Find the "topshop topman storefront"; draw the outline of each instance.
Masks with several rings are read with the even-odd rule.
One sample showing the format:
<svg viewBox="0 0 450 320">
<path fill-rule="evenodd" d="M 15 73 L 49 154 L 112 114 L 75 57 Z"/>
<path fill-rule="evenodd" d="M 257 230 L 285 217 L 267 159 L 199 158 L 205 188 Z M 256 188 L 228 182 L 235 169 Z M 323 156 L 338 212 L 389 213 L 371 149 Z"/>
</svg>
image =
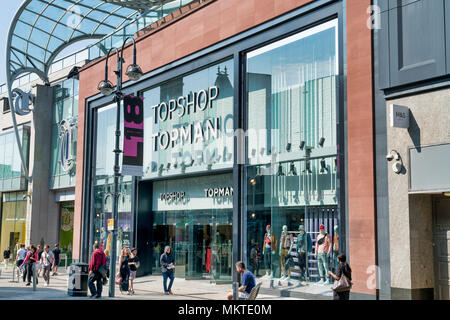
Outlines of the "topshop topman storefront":
<svg viewBox="0 0 450 320">
<path fill-rule="evenodd" d="M 139 274 L 160 273 L 159 256 L 166 245 L 171 245 L 175 253 L 176 276 L 188 279 L 208 279 L 216 283 L 236 281 L 233 263 L 243 259 L 258 278 L 275 279 L 289 276 L 293 281 L 306 277 L 313 282 L 321 280 L 321 274 L 334 267 L 336 252 L 348 252 L 348 227 L 346 206 L 345 145 L 345 66 L 343 2 L 337 1 L 313 1 L 277 17 L 180 59 L 170 61 L 153 71 L 152 61 L 146 61 L 146 45 L 137 40 L 138 64 L 150 64 L 148 73 L 138 82 L 126 82 L 123 92 L 144 98 L 144 168 L 142 177 L 121 176 L 120 181 L 118 249 L 124 246 L 137 246 L 142 263 Z M 101 59 L 80 70 L 80 96 L 85 92 L 86 104 L 84 114 L 84 130 L 83 144 L 84 160 L 77 163 L 84 172 L 82 193 L 78 190 L 76 207 L 82 203 L 82 217 L 80 259 L 86 261 L 95 240 L 107 248 L 112 244 L 106 223 L 112 214 L 112 202 L 116 103 L 92 90 L 91 76 L 103 70 L 105 61 Z M 195 14 L 220 6 L 219 0 L 168 26 L 160 32 L 166 32 L 179 23 L 194 23 Z M 329 255 L 316 243 L 321 223 L 325 226 L 330 242 Z M 294 255 L 297 251 L 301 253 L 292 265 L 284 266 L 288 255 Z M 147 45 L 155 45 L 159 33 L 151 33 L 146 39 L 155 39 Z M 164 48 L 168 51 L 170 42 L 166 40 Z"/>
</svg>

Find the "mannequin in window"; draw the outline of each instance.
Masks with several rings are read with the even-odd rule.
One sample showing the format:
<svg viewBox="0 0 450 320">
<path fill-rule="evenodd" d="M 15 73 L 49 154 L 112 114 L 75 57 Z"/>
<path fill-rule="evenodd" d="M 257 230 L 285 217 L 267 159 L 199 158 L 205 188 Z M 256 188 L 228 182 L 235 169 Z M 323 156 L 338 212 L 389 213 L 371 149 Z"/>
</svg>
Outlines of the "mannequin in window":
<svg viewBox="0 0 450 320">
<path fill-rule="evenodd" d="M 318 262 L 318 269 L 320 278 L 321 278 L 318 284 L 329 284 L 328 276 L 329 266 L 329 259 L 332 248 L 331 238 L 329 234 L 325 231 L 325 227 L 322 223 L 319 228 L 320 233 L 317 237 L 316 242 L 315 254 L 316 254 Z"/>
<path fill-rule="evenodd" d="M 305 232 L 305 228 L 304 225 L 300 225 L 298 229 L 299 233 L 297 237 L 297 253 L 299 264 L 300 271 L 301 277 L 300 275 L 301 280 L 305 280 L 307 276 L 307 255 L 312 252 L 312 242 L 311 238 L 309 234 Z"/>
<path fill-rule="evenodd" d="M 293 241 L 293 236 L 292 234 L 288 234 L 286 225 L 282 226 L 282 230 L 280 238 L 280 244 L 279 253 L 280 257 L 281 273 L 281 281 L 288 280 L 290 279 L 290 270 L 289 272 L 289 276 L 287 276 L 285 268 L 286 259 L 289 257 L 288 252 L 290 248 Z"/>
<path fill-rule="evenodd" d="M 272 255 L 275 254 L 277 242 L 276 236 L 271 232 L 271 226 L 267 224 L 266 228 L 266 232 L 264 236 L 263 248 L 263 252 L 264 260 L 266 271 L 264 278 L 271 278 L 273 277 L 272 270 Z"/>
<path fill-rule="evenodd" d="M 339 240 L 338 229 L 338 225 L 335 225 L 334 228 L 333 247 L 333 254 L 334 270 L 337 270 L 338 264 L 337 257 L 339 253 Z"/>
<path fill-rule="evenodd" d="M 300 225 L 298 229 L 299 231 L 298 236 L 297 234 L 296 251 L 295 256 L 297 257 L 300 270 L 300 279 L 305 281 L 307 274 L 307 254 L 312 252 L 312 241 L 310 235 L 307 233 L 305 231 L 304 225 Z M 289 271 L 289 269 L 294 267 L 295 265 L 292 259 L 288 259 L 285 265 L 286 270 Z M 294 248 L 294 242 L 292 242 L 290 248 L 288 252 L 288 256 L 291 257 L 291 253 Z M 288 278 L 284 280 L 290 280 L 289 276 Z"/>
<path fill-rule="evenodd" d="M 106 245 L 107 236 L 107 233 L 105 227 L 101 227 L 100 240 L 101 249 L 105 249 L 102 247 Z"/>
</svg>

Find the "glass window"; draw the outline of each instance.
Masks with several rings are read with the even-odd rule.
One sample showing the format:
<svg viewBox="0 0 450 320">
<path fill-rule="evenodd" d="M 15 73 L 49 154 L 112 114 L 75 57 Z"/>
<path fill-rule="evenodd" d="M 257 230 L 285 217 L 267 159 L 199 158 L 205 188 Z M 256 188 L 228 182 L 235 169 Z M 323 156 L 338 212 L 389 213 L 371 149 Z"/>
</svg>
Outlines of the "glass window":
<svg viewBox="0 0 450 320">
<path fill-rule="evenodd" d="M 316 248 L 317 239 L 322 237 L 318 228 L 322 223 L 331 242 L 338 241 L 338 213 L 338 199 L 337 124 L 337 107 L 336 88 L 338 69 L 337 19 L 262 47 L 247 54 L 248 137 L 247 142 L 247 257 L 248 265 L 257 277 L 274 278 L 294 282 L 327 280 L 326 272 L 333 264 L 333 244 L 325 249 L 330 251 L 330 255 L 323 255 L 323 246 Z"/>
<path fill-rule="evenodd" d="M 159 258 L 163 252 L 166 245 L 170 245 L 175 256 L 175 275 L 188 279 L 207 279 L 213 282 L 231 281 L 232 267 L 232 193 L 231 189 L 232 181 L 232 173 L 228 174 L 212 175 L 154 182 L 153 187 L 153 241 L 154 257 L 153 272 L 157 274 L 161 272 Z M 214 194 L 214 190 L 220 190 L 224 192 Z"/>
<path fill-rule="evenodd" d="M 108 219 L 112 219 L 112 205 L 113 201 L 112 197 L 114 178 L 114 158 L 116 114 L 116 105 L 115 103 L 108 106 L 98 109 L 96 123 L 95 153 L 96 159 L 95 178 L 93 190 L 93 214 L 94 220 L 93 227 L 94 237 L 93 241 L 99 241 L 102 247 L 110 252 L 111 248 L 111 236 L 107 228 Z M 119 232 L 117 242 L 117 262 L 121 249 L 125 246 L 129 246 L 133 245 L 133 222 L 131 208 L 132 199 L 131 190 L 131 176 L 122 176 L 119 180 L 119 190 L 120 194 L 118 206 L 118 224 Z M 121 132 L 123 132 L 123 112 L 121 108 Z M 120 149 L 122 149 L 123 143 L 123 136 L 121 136 L 120 143 Z M 119 166 L 122 162 L 122 157 L 120 157 Z"/>
<path fill-rule="evenodd" d="M 26 193 L 12 193 L 3 195 L 2 208 L 1 231 L 0 249 L 2 253 L 9 246 L 11 253 L 11 259 L 15 259 L 19 246 L 25 243 L 26 229 L 26 213 L 27 201 L 22 199 Z"/>
<path fill-rule="evenodd" d="M 52 128 L 50 166 L 50 188 L 53 189 L 70 187 L 75 185 L 75 165 L 68 171 L 64 171 L 60 162 L 61 158 L 60 154 L 61 150 L 60 125 L 63 120 L 72 123 L 71 127 L 72 133 L 71 138 L 70 151 L 73 159 L 76 160 L 76 142 L 77 128 L 76 126 L 78 114 L 78 91 L 79 81 L 76 79 L 68 79 L 54 87 L 54 96 Z"/>
<path fill-rule="evenodd" d="M 149 90 L 144 93 L 144 118 L 145 134 L 144 140 L 149 143 L 144 144 L 144 177 L 147 178 L 192 172 L 220 169 L 232 167 L 233 159 L 233 97 L 234 93 L 233 84 L 233 62 L 229 60 L 185 76 L 176 78 Z"/>
</svg>

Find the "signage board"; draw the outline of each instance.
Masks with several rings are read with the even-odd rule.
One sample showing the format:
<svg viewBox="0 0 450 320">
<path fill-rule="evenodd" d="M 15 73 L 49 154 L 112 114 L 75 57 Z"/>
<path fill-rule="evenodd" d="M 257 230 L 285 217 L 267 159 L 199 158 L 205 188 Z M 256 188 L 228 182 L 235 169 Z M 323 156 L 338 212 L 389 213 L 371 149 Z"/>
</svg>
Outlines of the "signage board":
<svg viewBox="0 0 450 320">
<path fill-rule="evenodd" d="M 108 219 L 107 222 L 107 230 L 109 231 L 113 231 L 114 229 L 114 219 Z"/>
<path fill-rule="evenodd" d="M 129 95 L 125 96 L 123 101 L 124 115 L 124 137 L 123 150 L 122 175 L 143 176 L 144 137 L 144 111 L 143 98 Z"/>
<path fill-rule="evenodd" d="M 409 127 L 409 109 L 408 107 L 391 104 L 390 107 L 390 126 L 393 127 L 404 128 L 408 129 Z"/>
</svg>

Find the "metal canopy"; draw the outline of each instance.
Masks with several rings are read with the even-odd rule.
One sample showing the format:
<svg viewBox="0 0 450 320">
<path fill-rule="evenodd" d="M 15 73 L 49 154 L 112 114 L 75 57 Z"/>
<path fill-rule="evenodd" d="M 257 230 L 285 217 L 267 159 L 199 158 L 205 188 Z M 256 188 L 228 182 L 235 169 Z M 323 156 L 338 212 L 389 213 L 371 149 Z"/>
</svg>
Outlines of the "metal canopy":
<svg viewBox="0 0 450 320">
<path fill-rule="evenodd" d="M 101 38 L 111 33 L 135 18 L 139 12 L 152 9 L 170 1 L 166 0 L 25 0 L 15 16 L 11 25 L 7 43 L 7 79 L 15 78 L 20 74 L 26 72 L 36 72 L 45 82 L 52 61 L 62 49 L 79 40 L 91 38 Z"/>
<path fill-rule="evenodd" d="M 12 87 L 14 80 L 24 73 L 36 73 L 44 82 L 48 84 L 48 74 L 52 63 L 56 56 L 66 47 L 80 40 L 87 39 L 103 38 L 132 21 L 141 13 L 158 10 L 163 4 L 180 1 L 170 0 L 25 0 L 17 12 L 10 26 L 6 46 L 6 81 L 14 128 L 18 129 L 14 113 Z M 22 166 L 28 179 L 28 171 L 21 153 Z M 16 132 L 16 141 L 21 151 L 21 146 Z"/>
</svg>

